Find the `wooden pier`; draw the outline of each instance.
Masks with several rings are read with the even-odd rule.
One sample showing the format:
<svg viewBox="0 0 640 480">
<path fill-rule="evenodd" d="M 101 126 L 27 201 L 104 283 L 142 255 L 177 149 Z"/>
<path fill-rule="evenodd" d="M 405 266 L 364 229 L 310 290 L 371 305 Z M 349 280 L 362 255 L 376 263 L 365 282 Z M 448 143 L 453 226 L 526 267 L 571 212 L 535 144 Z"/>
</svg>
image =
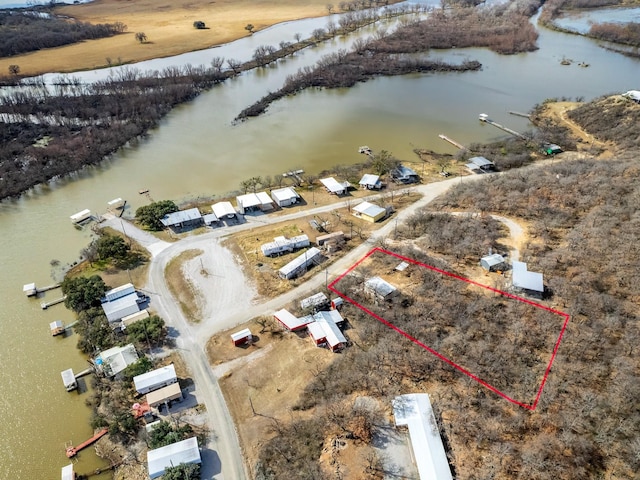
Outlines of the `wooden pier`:
<svg viewBox="0 0 640 480">
<path fill-rule="evenodd" d="M 488 115 L 483 113 L 479 115 L 479 120 L 482 122 L 487 123 L 506 132 L 519 138 L 527 141 L 527 137 L 509 128 L 495 122 L 488 118 Z"/>
<path fill-rule="evenodd" d="M 35 283 L 30 283 L 32 284 L 27 284 L 23 286 L 23 293 L 25 293 L 27 297 L 33 297 L 50 290 L 56 289 L 61 287 L 61 283 L 54 284 L 44 287 L 38 288 Z"/>
<path fill-rule="evenodd" d="M 75 447 L 71 445 L 71 446 L 66 447 L 66 457 L 70 458 L 74 457 L 78 452 L 94 443 L 108 433 L 108 429 L 104 428 L 95 434 L 90 438 L 84 442 Z"/>
<path fill-rule="evenodd" d="M 443 134 L 439 134 L 438 137 L 447 142 L 462 150 L 467 150 L 467 148 L 463 145 L 456 141 L 450 138 Z"/>
<path fill-rule="evenodd" d="M 299 176 L 305 171 L 301 169 L 293 171 L 292 171 L 291 171 L 283 173 L 282 176 L 285 178 L 289 177 L 293 177 L 299 184 L 303 183 L 303 179 Z"/>
<path fill-rule="evenodd" d="M 523 113 L 515 111 L 509 111 L 509 114 L 516 116 L 519 116 L 525 118 L 530 119 L 530 115 L 528 114 Z"/>
<path fill-rule="evenodd" d="M 41 303 L 41 307 L 44 311 L 50 307 L 58 304 L 64 302 L 67 297 L 64 294 L 64 296 L 49 302 L 45 302 Z"/>
</svg>

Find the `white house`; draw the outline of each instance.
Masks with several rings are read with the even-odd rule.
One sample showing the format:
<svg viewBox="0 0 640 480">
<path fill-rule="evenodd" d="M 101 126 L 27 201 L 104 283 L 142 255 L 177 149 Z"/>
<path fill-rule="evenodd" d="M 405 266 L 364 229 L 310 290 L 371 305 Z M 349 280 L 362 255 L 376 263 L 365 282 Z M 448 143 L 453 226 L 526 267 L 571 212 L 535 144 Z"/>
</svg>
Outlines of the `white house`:
<svg viewBox="0 0 640 480">
<path fill-rule="evenodd" d="M 372 223 L 374 223 L 382 219 L 386 216 L 387 211 L 386 209 L 372 203 L 364 201 L 352 208 L 352 215 Z"/>
<path fill-rule="evenodd" d="M 292 252 L 295 250 L 309 246 L 310 242 L 307 234 L 301 235 L 289 238 L 282 236 L 274 238 L 274 241 L 262 245 L 261 250 L 264 256 L 271 256 L 280 254 L 286 252 Z"/>
<path fill-rule="evenodd" d="M 139 304 L 140 298 L 135 291 L 132 293 L 101 304 L 102 308 L 109 322 L 118 322 L 123 318 L 139 312 L 140 308 Z"/>
<path fill-rule="evenodd" d="M 512 283 L 513 287 L 525 290 L 532 292 L 543 293 L 544 291 L 543 277 L 542 273 L 528 271 L 526 262 L 512 261 Z"/>
<path fill-rule="evenodd" d="M 211 206 L 214 213 L 218 219 L 230 218 L 234 218 L 236 216 L 236 212 L 231 203 L 227 201 L 219 202 Z"/>
<path fill-rule="evenodd" d="M 378 189 L 382 188 L 382 183 L 378 175 L 370 174 L 364 174 L 362 178 L 359 183 L 360 187 L 371 190 L 372 189 Z"/>
<path fill-rule="evenodd" d="M 333 177 L 327 177 L 329 178 L 320 179 L 321 184 L 322 183 L 329 193 L 337 195 L 341 195 L 345 194 L 350 186 L 349 182 L 346 181 L 342 183 L 337 182 Z"/>
<path fill-rule="evenodd" d="M 146 394 L 150 392 L 172 384 L 177 382 L 177 378 L 174 366 L 175 365 L 171 364 L 134 377 L 133 380 L 136 391 L 140 394 Z"/>
<path fill-rule="evenodd" d="M 444 447 L 428 394 L 409 394 L 396 397 L 393 402 L 394 415 L 396 426 L 404 426 L 408 427 L 414 459 L 420 480 L 453 480 L 453 478 Z"/>
<path fill-rule="evenodd" d="M 290 206 L 298 202 L 301 196 L 296 192 L 294 188 L 290 187 L 283 187 L 285 188 L 275 189 L 271 191 L 271 197 L 276 204 L 280 207 Z"/>
<path fill-rule="evenodd" d="M 129 344 L 122 347 L 114 347 L 100 353 L 94 360 L 94 364 L 105 373 L 106 376 L 112 377 L 117 375 L 125 369 L 129 365 L 136 362 L 139 358 L 137 353 L 133 344 Z"/>
<path fill-rule="evenodd" d="M 167 468 L 173 466 L 177 466 L 181 464 L 201 464 L 201 458 L 196 436 L 191 438 L 149 451 L 147 453 L 147 458 L 149 477 L 153 479 L 163 476 Z"/>
<path fill-rule="evenodd" d="M 266 192 L 259 192 L 257 193 L 253 193 L 237 196 L 236 199 L 238 210 L 242 214 L 254 211 L 266 211 L 274 209 L 274 203 L 273 201 Z"/>
</svg>

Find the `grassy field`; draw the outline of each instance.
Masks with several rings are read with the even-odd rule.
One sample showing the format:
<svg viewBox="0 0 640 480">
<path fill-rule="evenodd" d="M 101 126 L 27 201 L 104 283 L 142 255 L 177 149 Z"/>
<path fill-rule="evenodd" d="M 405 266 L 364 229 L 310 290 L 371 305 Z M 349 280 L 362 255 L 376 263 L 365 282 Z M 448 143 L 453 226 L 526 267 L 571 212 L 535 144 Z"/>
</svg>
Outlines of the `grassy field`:
<svg viewBox="0 0 640 480">
<path fill-rule="evenodd" d="M 40 51 L 8 58 L 0 59 L 0 72 L 7 73 L 9 64 L 19 65 L 21 74 L 30 75 L 52 72 L 67 72 L 91 69 L 107 66 L 110 60 L 113 64 L 136 62 L 153 58 L 164 57 L 207 48 L 218 45 L 249 35 L 245 27 L 250 23 L 258 30 L 284 21 L 328 15 L 326 2 L 318 0 L 228 0 L 191 0 L 187 2 L 164 2 L 153 0 L 124 1 L 120 0 L 98 0 L 86 4 L 72 5 L 56 8 L 56 13 L 94 24 L 122 22 L 127 26 L 127 33 L 108 38 L 83 42 L 68 46 Z M 144 43 L 137 42 L 134 35 L 139 32 L 145 33 L 148 40 Z M 204 22 L 207 28 L 199 30 L 192 25 L 196 21 Z"/>
</svg>

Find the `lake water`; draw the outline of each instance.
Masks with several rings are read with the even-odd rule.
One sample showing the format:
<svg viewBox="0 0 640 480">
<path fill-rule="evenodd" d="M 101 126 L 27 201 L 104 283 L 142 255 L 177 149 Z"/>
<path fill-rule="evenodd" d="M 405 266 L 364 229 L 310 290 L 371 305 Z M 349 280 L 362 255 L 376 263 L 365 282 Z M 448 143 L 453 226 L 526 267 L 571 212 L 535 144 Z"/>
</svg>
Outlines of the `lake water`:
<svg viewBox="0 0 640 480">
<path fill-rule="evenodd" d="M 556 20 L 556 22 L 560 27 L 582 33 L 587 33 L 593 23 L 640 23 L 640 8 L 610 8 L 606 9 L 590 10 L 575 13 L 570 13 Z"/>
<path fill-rule="evenodd" d="M 477 115 L 482 112 L 518 131 L 529 128 L 525 119 L 507 115 L 509 110 L 526 111 L 547 97 L 592 97 L 635 88 L 640 74 L 640 61 L 602 50 L 595 41 L 542 29 L 538 52 L 504 57 L 482 49 L 456 50 L 433 54 L 450 60 L 477 59 L 484 64 L 482 71 L 461 74 L 419 75 L 377 79 L 352 88 L 327 91 L 311 90 L 271 105 L 266 115 L 234 126 L 232 120 L 242 108 L 279 86 L 287 75 L 335 48 L 345 48 L 354 39 L 340 39 L 295 55 L 273 67 L 245 73 L 176 109 L 137 146 L 127 148 L 98 167 L 87 169 L 71 178 L 37 188 L 17 200 L 0 203 L 0 231 L 2 235 L 0 290 L 0 388 L 4 394 L 0 400 L 0 479 L 58 478 L 61 467 L 68 463 L 62 449 L 66 441 L 80 442 L 92 434 L 88 425 L 89 409 L 83 404 L 88 394 L 66 393 L 59 372 L 67 368 L 83 369 L 87 361 L 75 348 L 77 337 L 51 338 L 48 323 L 59 318 L 69 323 L 73 316 L 60 305 L 43 312 L 37 300 L 24 298 L 21 285 L 35 281 L 39 285 L 50 284 L 50 260 L 72 263 L 89 240 L 89 232 L 73 229 L 68 216 L 85 208 L 103 213 L 109 200 L 118 196 L 128 200 L 132 211 L 147 201 L 137 193 L 144 186 L 156 200 L 219 196 L 238 187 L 240 181 L 255 175 L 276 175 L 295 167 L 314 173 L 336 164 L 362 161 L 356 147 L 365 143 L 375 150 L 386 149 L 402 160 L 414 161 L 413 147 L 425 147 L 444 152 L 454 151 L 436 136 L 441 132 L 465 144 L 502 137 L 502 132 L 478 122 Z M 293 34 L 326 25 L 326 19 L 283 24 L 228 46 L 229 55 L 221 47 L 197 55 L 239 58 L 259 45 L 294 39 Z M 86 474 L 101 464 L 89 450 L 81 454 L 75 471 Z M 563 57 L 587 61 L 591 68 L 559 65 Z M 55 290 L 46 294 L 47 301 L 61 293 Z M 142 69 L 159 67 L 147 63 Z M 82 75 L 97 76 L 102 74 L 89 72 Z M 360 35 L 371 35 L 371 28 Z"/>
</svg>

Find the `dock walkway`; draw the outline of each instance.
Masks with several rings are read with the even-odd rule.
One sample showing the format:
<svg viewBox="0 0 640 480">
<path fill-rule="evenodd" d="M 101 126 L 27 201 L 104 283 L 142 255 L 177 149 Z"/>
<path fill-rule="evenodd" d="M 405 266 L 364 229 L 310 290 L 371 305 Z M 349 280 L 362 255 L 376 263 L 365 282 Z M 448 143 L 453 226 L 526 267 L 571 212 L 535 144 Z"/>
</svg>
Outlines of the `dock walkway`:
<svg viewBox="0 0 640 480">
<path fill-rule="evenodd" d="M 92 437 L 75 447 L 74 446 L 70 446 L 66 448 L 66 454 L 68 458 L 74 457 L 78 452 L 94 443 L 108 433 L 108 429 L 104 428 L 92 436 Z"/>
<path fill-rule="evenodd" d="M 44 311 L 50 307 L 60 303 L 64 302 L 67 297 L 65 295 L 62 297 L 49 302 L 45 302 L 41 303 L 41 307 Z"/>
</svg>

